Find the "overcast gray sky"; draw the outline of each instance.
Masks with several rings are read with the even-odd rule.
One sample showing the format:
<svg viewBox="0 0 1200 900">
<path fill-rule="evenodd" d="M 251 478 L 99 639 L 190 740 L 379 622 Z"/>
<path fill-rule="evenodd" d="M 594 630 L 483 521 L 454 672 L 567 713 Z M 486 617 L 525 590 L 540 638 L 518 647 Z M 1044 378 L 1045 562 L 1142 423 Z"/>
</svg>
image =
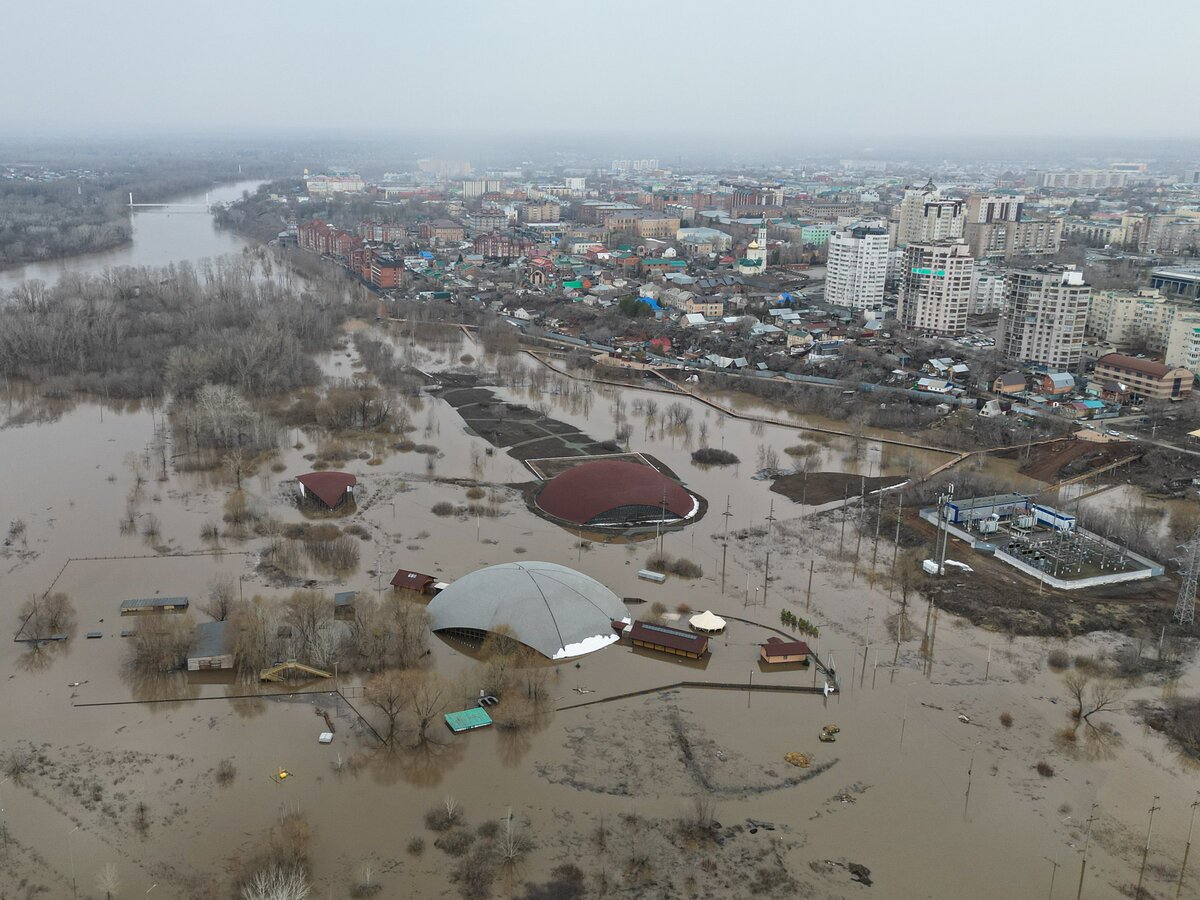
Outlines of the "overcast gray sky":
<svg viewBox="0 0 1200 900">
<path fill-rule="evenodd" d="M 617 0 L 380 2 L 177 0 L 4 0 L 0 22 L 6 37 L 0 57 L 0 131 L 15 135 L 149 131 L 237 134 L 265 131 L 588 132 L 677 135 L 700 124 L 726 136 L 897 138 L 1012 136 L 1154 138 L 1200 138 L 1195 65 L 1200 3 L 1195 0 L 1010 0 L 946 2 L 807 0 L 636 2 Z"/>
</svg>

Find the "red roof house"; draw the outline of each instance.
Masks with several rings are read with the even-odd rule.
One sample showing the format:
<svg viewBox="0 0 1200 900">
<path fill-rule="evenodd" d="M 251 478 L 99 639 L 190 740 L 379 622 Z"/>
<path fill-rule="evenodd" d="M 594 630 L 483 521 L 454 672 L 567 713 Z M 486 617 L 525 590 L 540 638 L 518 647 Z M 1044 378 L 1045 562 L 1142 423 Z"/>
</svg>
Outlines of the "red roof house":
<svg viewBox="0 0 1200 900">
<path fill-rule="evenodd" d="M 349 473 L 330 471 L 308 473 L 297 477 L 302 498 L 310 499 L 330 509 L 336 509 L 353 496 L 353 490 L 358 481 L 355 475 Z"/>
</svg>

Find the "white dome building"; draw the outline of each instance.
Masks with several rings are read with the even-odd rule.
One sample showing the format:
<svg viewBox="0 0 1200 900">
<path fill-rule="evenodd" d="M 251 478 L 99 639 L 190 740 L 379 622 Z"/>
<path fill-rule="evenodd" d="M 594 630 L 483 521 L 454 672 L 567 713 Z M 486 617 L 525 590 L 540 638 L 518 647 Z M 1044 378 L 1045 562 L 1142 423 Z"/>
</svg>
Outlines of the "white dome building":
<svg viewBox="0 0 1200 900">
<path fill-rule="evenodd" d="M 432 600 L 428 607 L 432 630 L 459 634 L 473 639 L 483 639 L 489 633 L 505 630 L 515 639 L 551 659 L 567 659 L 595 651 L 620 639 L 612 626 L 613 621 L 630 621 L 621 599 L 595 579 L 563 566 L 546 562 L 530 561 L 507 563 L 484 568 L 455 581 Z"/>
</svg>

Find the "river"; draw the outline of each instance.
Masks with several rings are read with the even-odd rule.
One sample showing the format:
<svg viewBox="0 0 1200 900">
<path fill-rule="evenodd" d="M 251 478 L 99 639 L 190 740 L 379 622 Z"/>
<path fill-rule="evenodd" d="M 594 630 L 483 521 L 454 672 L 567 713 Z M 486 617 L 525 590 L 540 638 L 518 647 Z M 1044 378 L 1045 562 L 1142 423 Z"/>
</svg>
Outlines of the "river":
<svg viewBox="0 0 1200 900">
<path fill-rule="evenodd" d="M 136 210 L 132 216 L 132 239 L 130 243 L 106 251 L 59 258 L 0 270 L 0 293 L 7 292 L 26 280 L 38 279 L 51 284 L 66 272 L 98 274 L 107 269 L 123 266 L 162 266 L 187 260 L 194 261 L 239 252 L 247 245 L 247 241 L 232 231 L 217 228 L 210 214 L 194 206 L 205 204 L 206 191 L 201 190 L 177 198 L 166 206 Z M 256 190 L 261 181 L 250 180 L 216 186 L 206 193 L 212 202 L 227 202 L 240 198 L 243 192 Z"/>
</svg>

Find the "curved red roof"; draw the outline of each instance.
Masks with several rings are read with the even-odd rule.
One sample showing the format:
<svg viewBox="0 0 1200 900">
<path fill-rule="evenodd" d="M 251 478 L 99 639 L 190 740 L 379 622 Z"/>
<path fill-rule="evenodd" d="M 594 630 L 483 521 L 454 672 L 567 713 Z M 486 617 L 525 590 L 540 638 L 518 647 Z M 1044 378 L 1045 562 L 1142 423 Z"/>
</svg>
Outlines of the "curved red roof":
<svg viewBox="0 0 1200 900">
<path fill-rule="evenodd" d="M 296 477 L 306 490 L 310 491 L 326 505 L 332 508 L 341 503 L 348 489 L 358 483 L 355 475 L 349 473 L 330 471 L 322 471 L 304 474 Z"/>
<path fill-rule="evenodd" d="M 542 489 L 537 498 L 539 508 L 558 518 L 578 524 L 586 524 L 611 511 L 624 507 L 648 507 L 656 511 L 663 507 L 665 490 L 665 509 L 669 516 L 682 519 L 692 512 L 695 504 L 691 495 L 676 481 L 648 466 L 621 460 L 597 460 L 578 465 L 552 478 Z"/>
</svg>

